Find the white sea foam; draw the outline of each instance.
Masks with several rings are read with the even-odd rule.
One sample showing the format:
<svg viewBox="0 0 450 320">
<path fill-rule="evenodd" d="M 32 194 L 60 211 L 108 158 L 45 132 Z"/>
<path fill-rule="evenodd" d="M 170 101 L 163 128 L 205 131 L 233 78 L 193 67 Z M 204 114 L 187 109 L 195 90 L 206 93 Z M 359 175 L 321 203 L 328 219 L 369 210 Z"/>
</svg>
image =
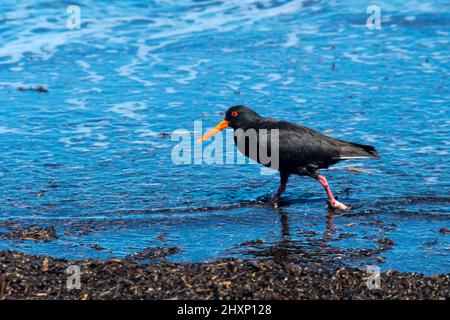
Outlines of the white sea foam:
<svg viewBox="0 0 450 320">
<path fill-rule="evenodd" d="M 171 17 L 154 17 L 150 22 L 153 30 L 160 30 L 143 35 L 138 42 L 138 48 L 135 60 L 119 69 L 120 74 L 129 76 L 133 74 L 133 68 L 140 62 L 146 61 L 150 53 L 171 44 L 176 43 L 178 39 L 197 33 L 215 29 L 225 32 L 247 24 L 253 24 L 260 20 L 294 13 L 302 8 L 302 1 L 293 1 L 277 6 L 265 8 L 259 8 L 255 5 L 258 1 L 243 2 L 239 0 L 226 1 L 220 6 L 211 6 L 200 12 L 186 10 L 182 14 Z M 80 39 L 97 38 L 107 38 L 110 43 L 128 43 L 127 37 L 129 31 L 121 31 L 121 36 L 114 32 L 115 28 L 122 26 L 126 23 L 142 20 L 149 20 L 144 16 L 129 16 L 125 18 L 121 16 L 100 19 L 83 17 L 84 26 L 78 30 L 70 30 L 60 27 L 65 25 L 63 20 L 53 23 L 41 18 L 34 18 L 33 23 L 28 23 L 29 27 L 17 34 L 16 38 L 4 43 L 0 47 L 0 60 L 0 64 L 9 64 L 18 62 L 23 59 L 27 52 L 41 59 L 46 60 L 52 57 L 60 46 L 77 43 Z M 11 19 L 32 19 L 33 11 L 23 9 L 20 16 L 15 15 L 13 11 L 7 12 Z M 133 79 L 147 86 L 154 85 L 151 81 L 142 79 L 134 74 Z M 52 30 L 44 35 L 33 31 L 36 26 Z M 158 39 L 167 39 L 155 45 L 147 45 L 146 42 Z M 234 11 L 236 14 L 227 14 L 228 11 Z M 112 38 L 110 34 L 116 34 Z"/>
<path fill-rule="evenodd" d="M 18 133 L 17 130 L 12 129 L 2 126 L 0 126 L 0 134 L 13 133 Z"/>
<path fill-rule="evenodd" d="M 180 79 L 176 79 L 175 81 L 181 84 L 187 84 L 196 79 L 199 72 L 195 69 L 197 68 L 203 64 L 207 63 L 211 60 L 207 59 L 200 59 L 198 62 L 192 65 L 183 65 L 178 67 L 177 70 L 178 71 L 182 73 L 187 73 L 186 77 Z"/>
<path fill-rule="evenodd" d="M 81 60 L 76 60 L 78 61 L 74 61 L 83 68 L 81 69 L 89 75 L 83 79 L 85 79 L 94 83 L 99 83 L 106 78 L 102 76 L 100 76 L 95 72 L 91 70 L 91 67 L 89 63 L 85 61 Z"/>
<path fill-rule="evenodd" d="M 146 104 L 144 102 L 138 101 L 132 101 L 128 102 L 120 103 L 113 105 L 108 111 L 113 112 L 122 116 L 128 118 L 136 120 L 142 120 L 146 118 L 145 114 L 138 113 L 138 111 L 146 110 L 147 108 Z"/>
<path fill-rule="evenodd" d="M 292 32 L 287 35 L 287 39 L 285 43 L 282 44 L 282 47 L 287 48 L 294 47 L 298 45 L 300 41 L 299 34 L 298 32 Z"/>
<path fill-rule="evenodd" d="M 71 99 L 66 99 L 65 102 L 75 106 L 76 108 L 74 109 L 86 109 L 86 104 L 82 98 L 69 98 Z"/>
</svg>

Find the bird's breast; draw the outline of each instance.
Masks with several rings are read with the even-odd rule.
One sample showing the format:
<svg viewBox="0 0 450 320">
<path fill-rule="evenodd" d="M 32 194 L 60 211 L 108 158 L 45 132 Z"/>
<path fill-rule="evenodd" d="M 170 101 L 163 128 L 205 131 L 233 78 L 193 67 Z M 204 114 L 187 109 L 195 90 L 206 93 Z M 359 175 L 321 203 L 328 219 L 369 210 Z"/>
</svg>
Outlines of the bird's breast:
<svg viewBox="0 0 450 320">
<path fill-rule="evenodd" d="M 273 151 L 278 150 L 278 141 L 270 130 L 249 128 L 245 130 L 241 129 L 236 129 L 234 132 L 234 141 L 237 148 L 242 154 L 259 163 L 269 167 L 272 167 L 274 163 L 278 162 L 279 154 Z"/>
</svg>

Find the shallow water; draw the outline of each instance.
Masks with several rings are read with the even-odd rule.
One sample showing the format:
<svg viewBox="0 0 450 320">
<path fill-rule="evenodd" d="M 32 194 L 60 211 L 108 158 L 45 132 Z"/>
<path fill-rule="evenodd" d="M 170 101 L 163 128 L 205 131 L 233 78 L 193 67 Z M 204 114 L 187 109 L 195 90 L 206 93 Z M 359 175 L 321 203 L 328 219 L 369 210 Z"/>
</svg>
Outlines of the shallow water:
<svg viewBox="0 0 450 320">
<path fill-rule="evenodd" d="M 97 258 L 120 257 L 154 246 L 179 246 L 180 252 L 167 258 L 173 261 L 209 261 L 222 257 L 303 257 L 357 265 L 376 264 L 382 268 L 431 273 L 450 272 L 450 235 L 438 231 L 450 225 L 449 198 L 450 15 L 446 1 L 379 1 L 383 21 L 379 31 L 366 28 L 368 1 L 183 1 L 147 1 L 77 2 L 81 9 L 81 29 L 72 31 L 66 27 L 68 1 L 18 1 L 0 4 L 0 222 L 10 221 L 25 225 L 55 226 L 60 237 L 50 242 L 0 240 L 0 248 L 71 258 Z M 263 202 L 277 190 L 278 176 L 261 174 L 258 164 L 174 165 L 170 154 L 177 143 L 168 135 L 176 129 L 194 130 L 194 120 L 202 120 L 204 129 L 217 123 L 229 105 L 247 104 L 262 114 L 304 124 L 338 138 L 375 145 L 383 157 L 380 161 L 345 161 L 325 173 L 338 197 L 356 208 L 349 213 L 333 216 L 328 212 L 324 190 L 313 180 L 292 176 L 279 210 L 268 208 Z M 396 244 L 367 256 L 364 249 L 377 249 L 381 238 L 392 239 Z M 49 93 L 18 89 L 45 85 Z M 365 173 L 351 171 L 352 167 L 365 167 Z M 107 249 L 99 251 L 89 247 L 94 243 Z"/>
</svg>

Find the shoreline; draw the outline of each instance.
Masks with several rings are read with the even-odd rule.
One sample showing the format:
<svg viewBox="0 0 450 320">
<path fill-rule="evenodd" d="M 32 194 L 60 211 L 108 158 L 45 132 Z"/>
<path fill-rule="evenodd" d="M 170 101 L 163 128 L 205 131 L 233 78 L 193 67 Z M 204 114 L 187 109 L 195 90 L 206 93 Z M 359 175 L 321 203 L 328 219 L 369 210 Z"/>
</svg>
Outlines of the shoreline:
<svg viewBox="0 0 450 320">
<path fill-rule="evenodd" d="M 83 260 L 72 261 L 42 256 L 24 254 L 14 251 L 2 250 L 0 254 L 0 299 L 185 299 L 189 300 L 218 299 L 274 299 L 278 300 L 323 299 L 450 299 L 450 274 L 427 275 L 391 270 L 381 273 L 381 288 L 370 290 L 367 286 L 367 273 L 361 270 L 352 268 L 338 268 L 331 270 L 306 268 L 294 263 L 278 263 L 268 260 L 242 259 L 226 259 L 205 263 L 173 263 L 165 262 L 149 264 L 142 264 L 121 259 L 112 259 L 105 261 Z M 74 278 L 78 267 L 80 272 L 79 282 Z M 79 283 L 79 288 L 68 289 L 68 285 L 76 288 Z"/>
</svg>

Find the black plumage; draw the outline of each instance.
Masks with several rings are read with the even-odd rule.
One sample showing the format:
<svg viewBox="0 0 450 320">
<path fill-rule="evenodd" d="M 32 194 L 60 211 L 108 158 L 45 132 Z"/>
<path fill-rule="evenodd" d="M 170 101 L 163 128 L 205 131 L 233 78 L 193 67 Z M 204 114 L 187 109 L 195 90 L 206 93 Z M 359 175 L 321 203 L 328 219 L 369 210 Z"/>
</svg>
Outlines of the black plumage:
<svg viewBox="0 0 450 320">
<path fill-rule="evenodd" d="M 225 120 L 221 122 L 222 126 L 214 132 L 210 132 L 203 137 L 208 137 L 216 133 L 225 126 L 229 126 L 235 130 L 235 142 L 242 153 L 265 166 L 273 167 L 273 163 L 264 162 L 260 158 L 261 148 L 268 148 L 262 154 L 272 155 L 271 144 L 272 139 L 278 137 L 278 147 L 279 163 L 277 168 L 280 172 L 281 180 L 280 188 L 272 201 L 275 205 L 280 195 L 284 192 L 288 178 L 292 174 L 310 176 L 320 181 L 326 190 L 332 207 L 344 209 L 350 208 L 335 200 L 324 177 L 317 174 L 316 170 L 326 168 L 343 160 L 367 158 L 380 159 L 378 153 L 374 147 L 329 137 L 315 130 L 294 123 L 263 117 L 248 107 L 242 106 L 235 106 L 228 109 L 225 116 Z M 256 139 L 257 152 L 252 152 L 252 139 Z M 247 134 L 253 130 L 257 135 Z"/>
</svg>

